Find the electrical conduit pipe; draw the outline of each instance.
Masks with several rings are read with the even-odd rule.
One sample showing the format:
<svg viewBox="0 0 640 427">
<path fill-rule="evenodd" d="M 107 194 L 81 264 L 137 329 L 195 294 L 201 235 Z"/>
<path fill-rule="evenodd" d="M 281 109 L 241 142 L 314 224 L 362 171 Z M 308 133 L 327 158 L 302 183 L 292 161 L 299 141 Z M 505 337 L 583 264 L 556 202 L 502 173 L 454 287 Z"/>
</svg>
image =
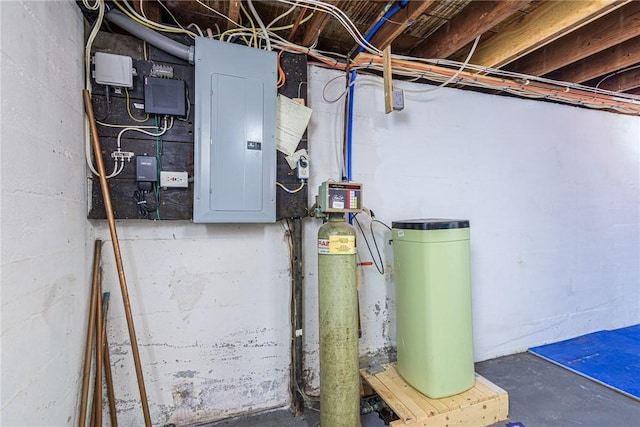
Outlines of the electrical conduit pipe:
<svg viewBox="0 0 640 427">
<path fill-rule="evenodd" d="M 133 35 L 166 52 L 176 57 L 188 61 L 191 65 L 195 62 L 194 58 L 195 56 L 194 47 L 185 45 L 160 34 L 157 32 L 134 21 L 119 11 L 114 9 L 105 14 L 105 18 Z"/>
</svg>

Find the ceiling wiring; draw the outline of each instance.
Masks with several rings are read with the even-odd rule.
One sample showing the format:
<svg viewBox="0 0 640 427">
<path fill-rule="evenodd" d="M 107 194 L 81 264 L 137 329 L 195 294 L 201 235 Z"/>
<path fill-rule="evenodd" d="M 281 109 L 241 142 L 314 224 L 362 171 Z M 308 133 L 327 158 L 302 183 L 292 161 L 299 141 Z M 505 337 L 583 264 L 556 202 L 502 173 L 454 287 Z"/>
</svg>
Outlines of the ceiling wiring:
<svg viewBox="0 0 640 427">
<path fill-rule="evenodd" d="M 266 27 L 270 30 L 274 25 L 275 23 L 287 16 L 296 10 L 298 6 L 297 1 L 296 1 L 294 5 L 293 5 L 288 9 L 284 12 L 272 20 Z M 292 26 L 293 28 L 293 23 Z"/>
<path fill-rule="evenodd" d="M 266 44 L 266 50 L 270 51 L 272 50 L 271 41 L 267 30 L 262 20 L 256 10 L 253 4 L 253 0 L 246 0 L 250 10 L 254 16 L 258 25 L 262 31 Z"/>
<path fill-rule="evenodd" d="M 543 99 L 600 109 L 605 108 L 629 114 L 640 114 L 640 103 L 637 96 L 616 93 L 570 83 L 551 80 L 467 64 L 464 71 L 459 70 L 463 64 L 453 61 L 420 59 L 397 55 L 392 55 L 392 66 L 394 74 L 402 76 L 424 79 L 436 82 L 445 82 L 457 73 L 454 83 L 474 87 L 496 90 L 517 95 L 524 94 L 531 96 L 542 96 Z M 382 57 L 367 54 L 363 54 L 354 61 L 354 68 L 361 72 L 372 71 L 379 73 L 383 71 Z M 458 70 L 441 66 L 445 62 L 449 65 L 456 65 Z M 413 92 L 430 92 L 432 88 L 427 89 Z M 441 65 L 431 65 L 436 62 Z"/>
<path fill-rule="evenodd" d="M 125 0 L 113 0 L 113 3 L 127 16 L 140 24 L 158 31 L 174 33 L 184 33 L 194 38 L 198 36 L 191 31 L 180 28 L 173 27 L 155 22 L 150 20 L 136 12 L 134 8 Z"/>
<path fill-rule="evenodd" d="M 640 65 L 633 65 L 635 66 L 628 67 L 610 74 L 604 77 L 596 84 L 595 88 L 599 88 L 599 87 L 602 83 L 610 78 L 625 72 L 640 68 Z"/>
<path fill-rule="evenodd" d="M 239 27 L 241 26 L 239 22 L 234 21 L 226 15 L 211 7 L 202 1 L 200 0 L 195 0 L 195 3 L 196 2 L 208 10 L 212 12 L 222 18 L 227 20 L 228 21 L 232 24 Z"/>
<path fill-rule="evenodd" d="M 205 37 L 203 32 L 201 28 L 196 24 L 194 23 L 189 23 L 191 24 L 187 25 L 187 28 L 192 28 L 197 31 L 198 35 L 201 37 Z"/>
<path fill-rule="evenodd" d="M 183 29 L 183 30 L 187 31 L 187 29 L 180 24 L 180 23 L 166 5 L 160 0 L 156 0 L 160 5 L 169 15 L 179 28 Z M 187 27 L 188 28 L 194 27 L 197 32 L 197 36 L 203 37 L 203 33 L 199 26 L 194 23 L 190 23 Z M 141 13 L 143 9 L 141 4 Z M 194 38 L 196 37 L 191 37 Z"/>
<path fill-rule="evenodd" d="M 88 0 L 82 0 L 83 4 L 84 5 L 86 9 L 93 11 L 99 10 L 101 0 L 95 0 L 92 5 Z"/>
<path fill-rule="evenodd" d="M 286 0 L 278 0 L 279 2 L 291 5 L 299 5 L 297 6 L 316 10 L 320 12 L 328 13 L 338 21 L 360 46 L 370 53 L 381 54 L 381 51 L 369 43 L 361 33 L 351 19 L 339 8 L 331 4 L 316 0 L 300 0 L 296 1 Z"/>
<path fill-rule="evenodd" d="M 242 2 L 240 2 L 240 8 L 243 13 L 246 17 L 251 26 L 249 29 L 252 31 L 252 42 L 250 43 L 256 48 L 258 48 L 258 40 L 257 29 L 253 20 L 253 19 L 249 13 L 244 6 Z M 250 44 L 246 43 L 249 47 L 251 45 Z M 242 27 L 246 29 L 248 27 Z"/>
</svg>

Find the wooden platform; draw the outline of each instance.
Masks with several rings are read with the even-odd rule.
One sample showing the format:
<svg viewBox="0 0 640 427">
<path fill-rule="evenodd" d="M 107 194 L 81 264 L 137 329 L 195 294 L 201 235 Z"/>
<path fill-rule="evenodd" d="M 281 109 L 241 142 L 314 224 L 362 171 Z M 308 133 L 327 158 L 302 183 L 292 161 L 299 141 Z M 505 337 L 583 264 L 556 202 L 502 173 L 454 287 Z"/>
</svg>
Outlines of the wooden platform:
<svg viewBox="0 0 640 427">
<path fill-rule="evenodd" d="M 390 427 L 399 427 L 405 425 L 431 427 L 460 426 L 483 427 L 508 419 L 508 396 L 507 392 L 484 378 L 476 374 L 476 381 L 473 388 L 463 393 L 442 399 L 432 399 L 425 396 L 406 383 L 399 374 L 395 363 L 382 365 L 383 372 L 371 374 L 365 368 L 360 371 L 363 378 L 392 409 L 400 419 L 391 423 Z"/>
</svg>

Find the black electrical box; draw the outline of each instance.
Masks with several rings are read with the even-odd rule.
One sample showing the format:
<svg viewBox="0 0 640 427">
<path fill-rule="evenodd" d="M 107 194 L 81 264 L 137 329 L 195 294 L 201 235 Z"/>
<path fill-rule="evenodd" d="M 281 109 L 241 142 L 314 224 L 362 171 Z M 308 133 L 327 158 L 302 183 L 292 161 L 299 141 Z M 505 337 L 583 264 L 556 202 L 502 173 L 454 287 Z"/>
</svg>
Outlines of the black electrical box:
<svg viewBox="0 0 640 427">
<path fill-rule="evenodd" d="M 138 182 L 157 182 L 158 178 L 157 165 L 157 161 L 156 157 L 150 156 L 136 156 L 136 177 Z"/>
<path fill-rule="evenodd" d="M 146 76 L 144 79 L 144 96 L 145 100 L 144 104 L 146 113 L 151 114 L 179 116 L 182 117 L 186 116 L 186 91 L 185 82 L 181 80 L 153 77 Z"/>
</svg>

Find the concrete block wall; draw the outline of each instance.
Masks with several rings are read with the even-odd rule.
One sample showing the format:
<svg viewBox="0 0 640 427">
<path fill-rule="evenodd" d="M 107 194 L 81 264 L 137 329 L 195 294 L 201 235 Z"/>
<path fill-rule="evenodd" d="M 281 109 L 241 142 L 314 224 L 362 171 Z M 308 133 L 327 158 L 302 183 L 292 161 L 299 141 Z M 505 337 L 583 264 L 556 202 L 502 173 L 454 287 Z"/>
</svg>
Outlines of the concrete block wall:
<svg viewBox="0 0 640 427">
<path fill-rule="evenodd" d="M 354 179 L 365 184 L 365 203 L 383 221 L 428 216 L 469 218 L 472 225 L 472 262 L 476 359 L 481 360 L 587 332 L 638 323 L 640 303 L 640 211 L 640 123 L 639 118 L 447 89 L 427 94 L 407 93 L 405 111 L 385 116 L 379 79 L 359 77 L 355 112 Z M 74 425 L 89 293 L 88 281 L 94 238 L 109 239 L 105 222 L 87 222 L 82 117 L 82 18 L 74 2 L 0 1 L 2 78 L 2 185 L 2 425 Z M 153 422 L 193 423 L 288 404 L 289 334 L 289 297 L 288 246 L 281 225 L 197 225 L 187 222 L 120 221 L 118 225 Z M 375 226 L 387 273 L 380 275 L 371 266 L 361 270 L 362 356 L 392 353 L 395 345 L 393 263 L 388 230 Z M 322 180 L 339 178 L 343 103 L 326 103 L 322 98 L 323 87 L 336 73 L 311 66 L 309 77 L 310 104 L 314 111 L 310 129 L 312 166 L 311 197 Z M 109 241 L 104 246 L 105 289 L 112 293 L 109 333 L 121 425 L 143 424 L 129 340 Z M 312 393 L 317 387 L 317 332 L 316 219 L 305 224 L 305 301 L 306 376 Z M 362 261 L 371 260 L 360 239 L 359 252 Z M 329 99 L 341 91 L 339 83 L 327 90 Z M 415 90 L 424 86 L 397 83 Z"/>
<path fill-rule="evenodd" d="M 425 93 L 405 92 L 405 110 L 385 116 L 381 79 L 361 75 L 356 81 L 353 180 L 364 184 L 364 204 L 389 226 L 393 220 L 430 217 L 461 218 L 471 220 L 472 286 L 476 360 L 483 360 L 598 330 L 622 327 L 640 322 L 640 118 L 560 105 L 447 89 Z M 389 231 L 377 225 L 375 231 L 384 248 L 387 272 L 380 276 L 372 266 L 364 268 L 360 294 L 363 338 L 360 342 L 362 355 L 382 352 L 395 345 L 393 263 Z M 314 67 L 310 71 L 310 105 L 314 110 L 310 131 L 312 170 L 311 189 L 324 179 L 339 179 L 341 166 L 336 159 L 342 143 L 343 103 L 327 103 L 323 98 L 323 88 L 337 73 Z M 306 365 L 313 388 L 317 387 L 317 305 L 314 248 L 318 223 L 308 220 L 305 231 L 307 235 Z M 326 89 L 326 99 L 336 98 L 344 88 L 339 79 Z M 395 86 L 412 91 L 424 90 L 426 86 L 397 82 Z M 361 237 L 357 247 L 362 260 L 371 260 Z"/>
<path fill-rule="evenodd" d="M 289 308 L 290 286 L 288 244 L 280 224 L 197 224 L 179 221 L 155 222 L 135 221 L 118 221 L 118 229 L 152 420 L 154 424 L 174 423 L 178 425 L 213 420 L 262 409 L 287 406 L 289 399 Z M 111 292 L 112 300 L 108 326 L 119 422 L 123 425 L 142 425 L 143 421 L 129 338 L 111 245 L 108 241 L 104 249 L 104 288 Z M 95 222 L 93 232 L 96 237 L 109 240 L 109 230 L 103 222 Z"/>
<path fill-rule="evenodd" d="M 92 249 L 88 249 L 86 211 L 82 91 L 84 75 L 82 66 L 83 20 L 75 2 L 1 1 L 0 9 L 1 124 L 0 128 L 1 148 L 1 360 L 2 378 L 0 424 L 4 426 L 61 426 L 74 424 L 83 356 L 90 287 L 88 275 Z"/>
</svg>

